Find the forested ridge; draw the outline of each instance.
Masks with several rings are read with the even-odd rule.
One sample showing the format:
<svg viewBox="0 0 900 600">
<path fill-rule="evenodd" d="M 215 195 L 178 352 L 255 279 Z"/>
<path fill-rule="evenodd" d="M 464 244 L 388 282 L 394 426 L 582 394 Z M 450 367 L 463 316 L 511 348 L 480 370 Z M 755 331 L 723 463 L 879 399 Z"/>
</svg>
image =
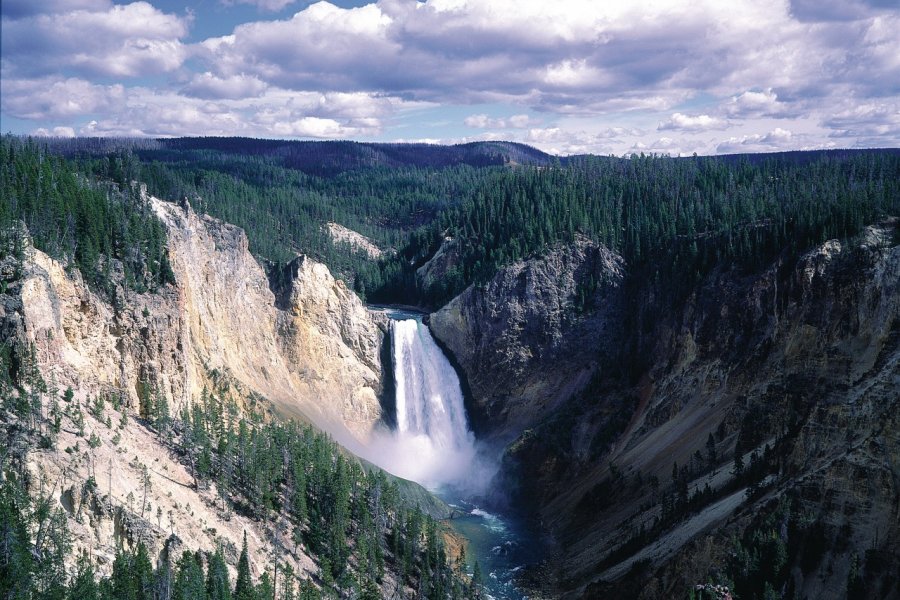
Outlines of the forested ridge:
<svg viewBox="0 0 900 600">
<path fill-rule="evenodd" d="M 133 184 L 135 175 L 119 157 L 102 158 L 106 177 L 101 180 L 89 177 L 74 164 L 52 153 L 36 141 L 4 136 L 0 143 L 0 259 L 9 254 L 22 252 L 21 225 L 25 227 L 35 246 L 66 264 L 77 268 L 92 287 L 112 295 L 117 281 L 138 292 L 150 290 L 174 280 L 165 246 L 166 238 L 163 226 L 151 211 L 138 186 Z"/>
<path fill-rule="evenodd" d="M 900 213 L 900 153 L 892 150 L 739 157 L 575 157 L 554 162 L 518 147 L 498 146 L 442 149 L 343 144 L 293 146 L 255 140 L 82 140 L 49 142 L 5 136 L 0 143 L 0 231 L 1 293 L 20 275 L 6 266 L 21 260 L 26 230 L 37 247 L 82 273 L 89 285 L 114 300 L 118 288 L 149 292 L 174 281 L 165 248 L 165 232 L 139 188 L 173 202 L 187 197 L 196 209 L 245 228 L 254 254 L 267 263 L 281 263 L 301 251 L 320 259 L 370 300 L 440 306 L 471 284 L 483 283 L 502 267 L 583 235 L 623 255 L 630 276 L 652 279 L 669 300 L 679 298 L 713 269 L 757 270 L 778 257 L 790 259 L 828 238 L 848 239 L 868 224 Z M 197 487 L 216 487 L 224 507 L 264 522 L 279 517 L 290 522 L 293 541 L 318 560 L 317 584 L 278 592 L 284 599 L 350 595 L 372 599 L 389 572 L 424 598 L 452 598 L 479 594 L 454 572 L 440 536 L 439 525 L 401 496 L 399 488 L 379 471 L 366 471 L 325 436 L 298 424 L 277 422 L 251 412 L 240 417 L 218 391 L 207 392 L 178 415 L 169 415 L 165 403 L 146 389 L 145 402 L 136 416 L 189 465 Z M 250 582 L 243 551 L 236 581 L 230 580 L 220 553 L 185 552 L 177 562 L 152 567 L 146 547 L 118 553 L 111 576 L 98 580 L 90 564 L 83 560 L 73 578 L 62 567 L 68 545 L 64 514 L 39 494 L 24 465 L 30 447 L 53 448 L 62 424 L 81 432 L 87 413 L 113 427 L 110 414 L 123 423 L 129 416 L 117 397 L 100 396 L 82 403 L 44 383 L 27 348 L 12 350 L 5 339 L 0 346 L 0 418 L 5 436 L 0 493 L 0 578 L 3 598 L 271 598 L 273 580 Z M 331 220 L 366 235 L 388 252 L 380 261 L 330 238 L 322 226 Z M 449 238 L 456 240 L 457 262 L 436 281 L 419 280 L 415 271 Z"/>
<path fill-rule="evenodd" d="M 240 410 L 219 391 L 205 393 L 175 416 L 160 393 L 141 384 L 141 403 L 134 414 L 119 392 L 104 393 L 85 399 L 42 378 L 34 347 L 23 339 L 6 337 L 0 343 L 0 542 L 0 598 L 223 599 L 313 598 L 349 597 L 375 599 L 387 585 L 403 596 L 410 587 L 422 598 L 480 597 L 479 581 L 459 576 L 465 562 L 451 560 L 444 547 L 443 528 L 406 495 L 405 487 L 378 469 L 366 468 L 321 432 L 248 409 Z M 190 547 L 179 557 L 156 561 L 155 550 L 138 543 L 129 549 L 120 546 L 109 576 L 98 577 L 95 560 L 79 558 L 75 573 L 66 570 L 72 545 L 67 520 L 71 517 L 59 505 L 50 485 L 29 468 L 29 454 L 37 450 L 89 458 L 103 443 L 117 444 L 135 419 L 190 468 L 197 490 L 216 489 L 223 511 L 239 512 L 260 523 L 290 523 L 290 547 L 278 548 L 282 553 L 302 552 L 314 558 L 318 571 L 311 575 L 291 573 L 288 563 L 263 566 L 269 572 L 258 579 L 250 578 L 245 548 L 237 565 L 237 578 L 230 577 L 221 549 L 206 554 Z M 37 141 L 5 136 L 0 147 L 0 227 L 0 293 L 6 309 L 14 311 L 22 287 L 27 232 L 35 246 L 82 274 L 88 284 L 115 305 L 121 291 L 151 292 L 174 280 L 167 256 L 165 229 L 152 211 L 139 185 L 145 168 L 131 151 L 119 149 L 105 156 L 62 158 Z M 101 492 L 92 476 L 82 483 L 82 504 L 101 505 L 131 521 L 144 521 L 144 501 L 122 503 Z M 73 446 L 58 447 L 62 429 L 80 438 Z M 104 442 L 94 431 L 109 428 L 112 442 Z"/>
<path fill-rule="evenodd" d="M 424 236 L 413 238 L 412 254 L 421 253 L 426 245 L 433 247 L 447 234 L 459 239 L 460 266 L 432 288 L 420 291 L 437 307 L 472 283 L 488 280 L 500 267 L 544 250 L 549 244 L 571 240 L 577 235 L 586 236 L 623 255 L 633 272 L 658 279 L 672 291 L 683 291 L 714 267 L 735 266 L 750 269 L 759 268 L 784 251 L 794 255 L 829 238 L 847 239 L 875 220 L 900 213 L 900 154 L 874 151 L 845 157 L 824 155 L 805 164 L 781 156 L 765 160 L 727 160 L 711 157 L 684 159 L 644 156 L 627 159 L 582 157 L 563 168 L 496 170 L 466 199 L 441 215 Z"/>
<path fill-rule="evenodd" d="M 282 263 L 301 251 L 323 261 L 369 301 L 417 303 L 437 308 L 472 283 L 487 281 L 498 268 L 580 235 L 594 240 L 623 255 L 633 272 L 661 281 L 671 292 L 681 293 L 714 267 L 758 268 L 783 252 L 794 255 L 826 239 L 851 237 L 865 225 L 900 211 L 900 152 L 893 150 L 804 152 L 768 155 L 678 158 L 636 155 L 627 158 L 583 156 L 556 159 L 516 144 L 472 144 L 451 147 L 340 142 L 286 142 L 232 138 L 188 138 L 177 140 L 55 141 L 50 148 L 74 157 L 78 168 L 94 179 L 115 179 L 118 163 L 149 187 L 150 192 L 170 201 L 188 197 L 200 210 L 246 229 L 253 253 L 266 261 Z M 459 240 L 457 265 L 437 281 L 418 281 L 414 271 L 436 251 L 446 236 Z M 373 260 L 363 251 L 331 240 L 323 225 L 333 221 L 365 235 L 388 253 L 380 260 Z"/>
</svg>

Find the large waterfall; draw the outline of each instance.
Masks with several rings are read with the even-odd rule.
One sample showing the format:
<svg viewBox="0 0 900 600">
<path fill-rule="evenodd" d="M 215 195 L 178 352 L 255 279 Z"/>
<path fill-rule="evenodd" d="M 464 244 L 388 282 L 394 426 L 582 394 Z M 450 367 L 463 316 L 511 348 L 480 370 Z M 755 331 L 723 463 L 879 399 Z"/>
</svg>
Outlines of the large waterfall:
<svg viewBox="0 0 900 600">
<path fill-rule="evenodd" d="M 436 449 L 451 453 L 470 448 L 472 444 L 472 435 L 468 430 L 461 388 L 455 371 L 432 337 L 427 327 L 416 319 L 392 322 L 393 362 L 396 390 L 396 407 L 397 429 L 401 436 L 425 436 Z"/>
<path fill-rule="evenodd" d="M 427 327 L 418 319 L 392 320 L 392 360 L 396 391 L 396 450 L 388 468 L 397 475 L 431 486 L 458 483 L 475 468 L 474 437 L 468 427 L 461 388 L 456 372 L 432 337 Z"/>
</svg>

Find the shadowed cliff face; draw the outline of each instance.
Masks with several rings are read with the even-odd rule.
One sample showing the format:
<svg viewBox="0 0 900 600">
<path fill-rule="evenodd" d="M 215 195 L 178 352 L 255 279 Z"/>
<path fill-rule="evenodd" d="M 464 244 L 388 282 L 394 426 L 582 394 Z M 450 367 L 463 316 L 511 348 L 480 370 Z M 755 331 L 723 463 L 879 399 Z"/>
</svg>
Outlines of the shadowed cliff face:
<svg viewBox="0 0 900 600">
<path fill-rule="evenodd" d="M 484 285 L 470 287 L 440 310 L 431 315 L 430 326 L 434 334 L 455 358 L 471 390 L 471 417 L 477 433 L 484 437 L 507 442 L 555 410 L 559 404 L 584 388 L 599 371 L 613 368 L 615 352 L 622 335 L 622 286 L 624 267 L 622 258 L 582 238 L 572 245 L 556 247 L 542 257 L 520 262 L 503 269 Z"/>
<path fill-rule="evenodd" d="M 867 230 L 860 238 L 844 244 L 832 240 L 793 260 L 782 260 L 755 274 L 721 270 L 706 277 L 686 300 L 673 305 L 649 282 L 623 277 L 630 301 L 621 300 L 623 286 L 598 286 L 598 299 L 618 298 L 619 313 L 606 313 L 608 303 L 595 301 L 592 311 L 574 317 L 571 311 L 524 311 L 531 318 L 511 319 L 500 306 L 519 306 L 527 294 L 511 285 L 497 287 L 509 275 L 504 272 L 481 289 L 471 288 L 432 317 L 433 329 L 456 355 L 470 380 L 474 404 L 506 418 L 490 424 L 496 436 L 525 429 L 507 449 L 503 480 L 519 503 L 529 504 L 551 537 L 554 557 L 535 578 L 543 588 L 577 597 L 683 597 L 693 584 L 735 576 L 735 538 L 747 548 L 774 530 L 786 561 L 773 578 L 800 597 L 845 598 L 853 561 L 867 578 L 861 597 L 898 597 L 896 572 L 900 564 L 900 430 L 896 421 L 900 386 L 900 254 L 893 221 Z M 555 345 L 542 335 L 549 330 L 579 337 L 579 325 L 595 328 L 570 347 L 584 366 L 599 355 L 598 363 L 619 364 L 646 365 L 638 374 L 595 368 L 587 386 L 567 364 L 535 360 Z M 601 339 L 596 323 L 609 320 L 620 314 L 632 326 Z M 488 354 L 494 339 L 498 353 L 504 348 L 533 349 L 515 370 L 509 357 Z M 493 382 L 512 382 L 527 381 L 504 396 L 494 391 Z M 733 473 L 736 452 L 745 464 L 740 477 Z M 750 570 L 748 579 L 764 580 L 764 575 Z M 576 323 L 567 331 L 557 323 Z"/>
</svg>

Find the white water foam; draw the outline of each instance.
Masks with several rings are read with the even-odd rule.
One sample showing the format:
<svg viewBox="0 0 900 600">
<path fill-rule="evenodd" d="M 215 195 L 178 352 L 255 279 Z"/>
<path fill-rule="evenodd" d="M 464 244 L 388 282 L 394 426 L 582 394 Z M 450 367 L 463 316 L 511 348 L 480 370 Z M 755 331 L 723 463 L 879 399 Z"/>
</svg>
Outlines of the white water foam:
<svg viewBox="0 0 900 600">
<path fill-rule="evenodd" d="M 445 486 L 474 490 L 480 489 L 493 473 L 477 456 L 474 436 L 468 427 L 462 391 L 456 372 L 425 326 L 418 318 L 391 321 L 392 349 L 392 363 L 396 392 L 396 430 L 388 434 L 376 436 L 365 453 L 369 459 L 395 475 L 418 482 L 433 489 Z"/>
</svg>

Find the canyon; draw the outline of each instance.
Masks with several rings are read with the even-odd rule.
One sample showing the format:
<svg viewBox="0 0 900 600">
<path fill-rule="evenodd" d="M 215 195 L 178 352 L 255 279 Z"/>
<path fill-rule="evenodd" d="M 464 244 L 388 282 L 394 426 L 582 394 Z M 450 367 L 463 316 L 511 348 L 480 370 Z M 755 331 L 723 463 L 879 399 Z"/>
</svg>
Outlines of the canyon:
<svg viewBox="0 0 900 600">
<path fill-rule="evenodd" d="M 665 271 L 666 251 L 638 263 L 594 238 L 576 232 L 486 268 L 459 285 L 471 255 L 465 240 L 444 229 L 412 251 L 372 252 L 372 241 L 333 221 L 322 231 L 356 254 L 358 270 L 395 261 L 408 275 L 408 309 L 367 306 L 342 271 L 301 253 L 279 263 L 255 255 L 244 229 L 196 211 L 190 201 L 166 202 L 140 188 L 140 203 L 163 225 L 172 280 L 147 291 L 129 287 L 122 261 L 105 258 L 110 290 L 92 288 L 73 263 L 52 258 L 25 238 L 21 259 L 8 256 L 0 264 L 0 335 L 17 348 L 9 372 L 47 386 L 40 416 L 48 423 L 61 398 L 68 417 L 51 444 L 37 437 L 24 468 L 32 490 L 66 515 L 72 537 L 69 570 L 79 555 L 90 555 L 101 575 L 109 575 L 118 551 L 145 545 L 161 565 L 185 550 L 222 551 L 232 571 L 238 564 L 237 542 L 245 531 L 253 577 L 269 572 L 274 555 L 324 589 L 321 557 L 298 544 L 289 518 L 227 503 L 216 482 L 198 483 L 196 457 L 182 449 L 195 407 L 222 406 L 232 425 L 240 416 L 257 425 L 297 420 L 327 434 L 367 478 L 385 468 L 409 504 L 450 526 L 441 534 L 458 559 L 466 545 L 451 529 L 454 518 L 473 536 L 471 524 L 501 530 L 506 522 L 528 533 L 494 546 L 490 534 L 473 546 L 489 561 L 519 543 L 529 545 L 529 565 L 509 563 L 488 575 L 504 585 L 484 588 L 509 598 L 681 597 L 701 586 L 720 584 L 749 597 L 900 598 L 900 426 L 896 419 L 900 385 L 900 222 L 884 215 L 852 236 L 767 253 L 746 262 L 718 260 L 703 270 Z M 415 594 L 408 579 L 389 570 L 379 582 L 381 594 Z M 707 233 L 672 238 L 695 256 Z M 175 418 L 170 440 L 155 423 L 160 413 Z M 11 427 L 9 449 L 25 442 Z M 469 565 L 459 564 L 461 578 L 476 577 Z M 296 474 L 279 483 L 289 494 Z"/>
</svg>

